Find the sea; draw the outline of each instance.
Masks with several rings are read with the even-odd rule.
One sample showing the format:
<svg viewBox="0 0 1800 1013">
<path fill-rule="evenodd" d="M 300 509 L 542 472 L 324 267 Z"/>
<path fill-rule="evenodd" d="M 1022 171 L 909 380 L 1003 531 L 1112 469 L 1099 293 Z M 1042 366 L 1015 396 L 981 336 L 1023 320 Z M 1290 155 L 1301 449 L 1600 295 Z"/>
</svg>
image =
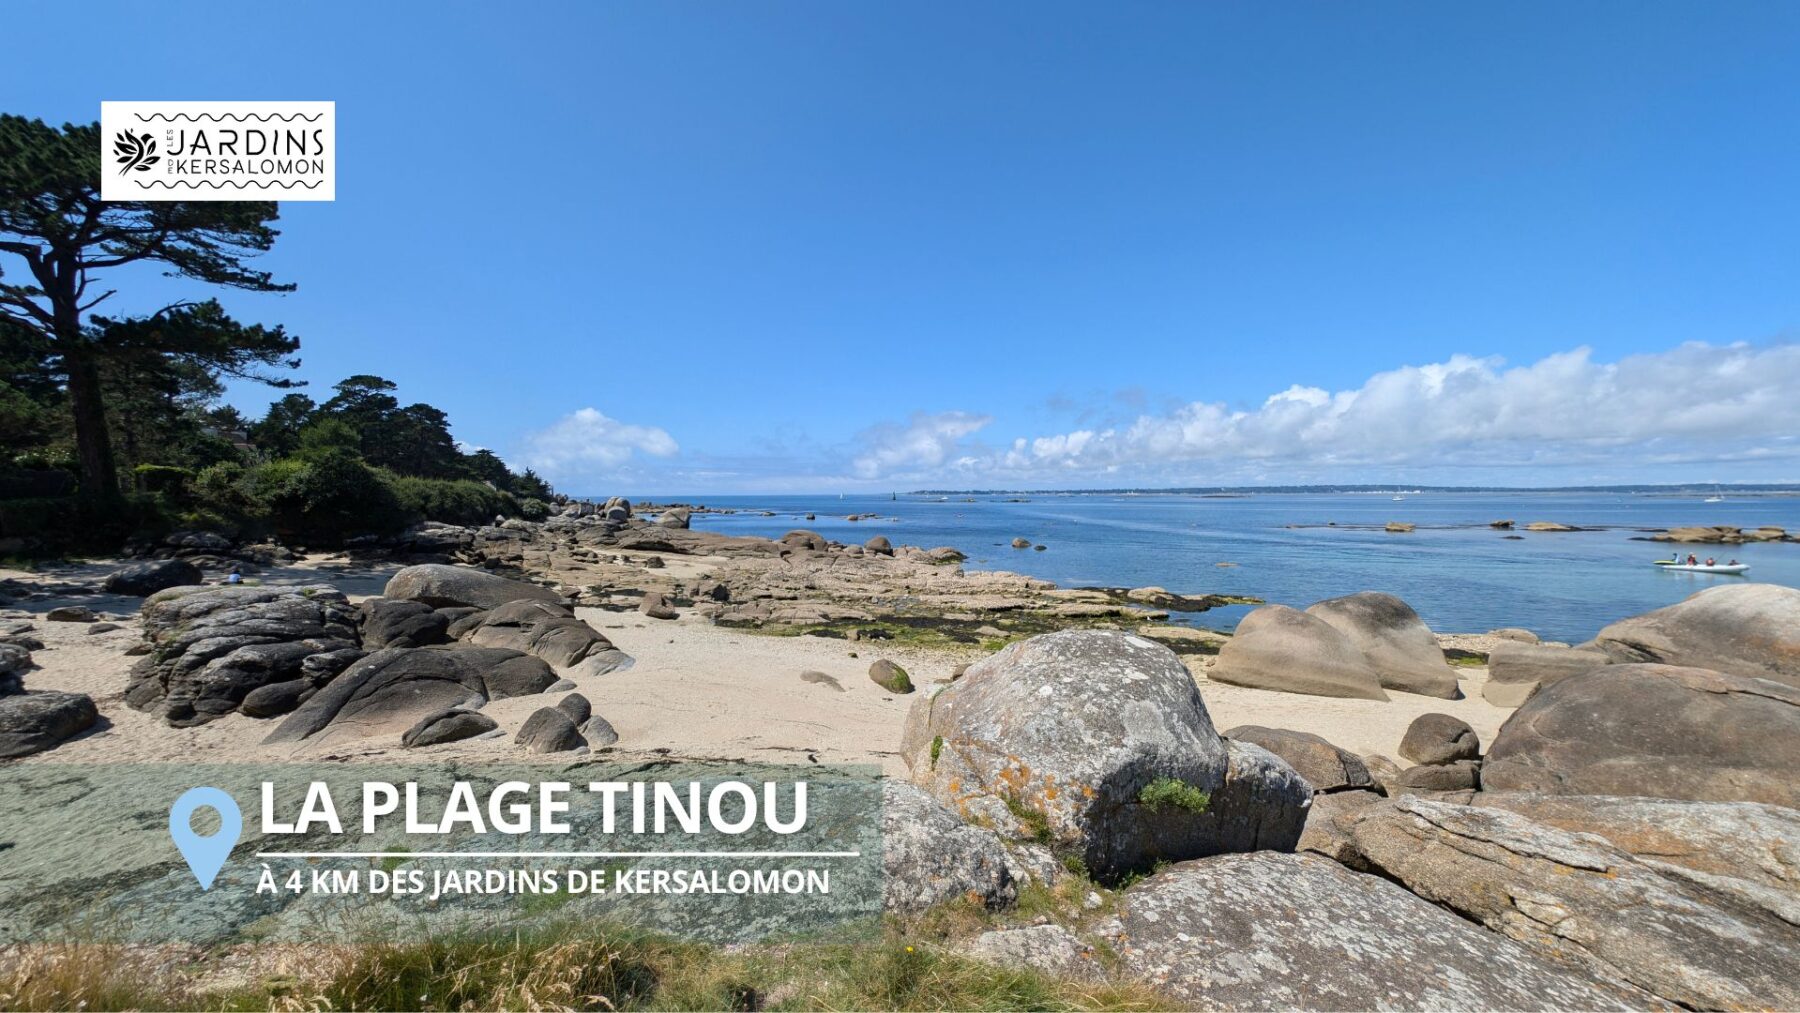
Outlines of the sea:
<svg viewBox="0 0 1800 1013">
<path fill-rule="evenodd" d="M 1439 632 L 1480 632 L 1499 627 L 1524 627 L 1549 640 L 1581 642 L 1612 621 L 1671 604 L 1707 587 L 1751 581 L 1800 586 L 1800 543 L 1682 546 L 1682 551 L 1751 564 L 1746 578 L 1664 571 L 1652 561 L 1671 556 L 1674 546 L 1640 540 L 1653 529 L 1692 525 L 1777 526 L 1800 531 L 1800 496 L 1727 494 L 1717 503 L 1703 494 L 1556 492 L 1397 492 L 1384 493 L 1126 494 L 802 495 L 664 498 L 735 512 L 695 514 L 693 527 L 730 534 L 776 537 L 801 527 L 843 543 L 860 543 L 879 533 L 898 545 L 953 546 L 968 554 L 965 569 L 1012 571 L 1046 579 L 1064 587 L 1163 587 L 1176 593 L 1244 595 L 1296 607 L 1363 590 L 1387 591 L 1404 599 Z M 1230 630 L 1249 608 L 1233 606 L 1173 618 L 1206 628 Z M 1523 530 L 1530 521 L 1551 521 L 1584 529 L 1546 534 Z M 1416 530 L 1402 535 L 1383 530 L 1388 521 L 1412 523 Z M 1046 546 L 1043 552 L 1009 547 L 1015 536 Z M 1490 527 L 1498 519 L 1516 523 L 1513 532 Z M 874 515 L 852 523 L 847 515 Z"/>
</svg>

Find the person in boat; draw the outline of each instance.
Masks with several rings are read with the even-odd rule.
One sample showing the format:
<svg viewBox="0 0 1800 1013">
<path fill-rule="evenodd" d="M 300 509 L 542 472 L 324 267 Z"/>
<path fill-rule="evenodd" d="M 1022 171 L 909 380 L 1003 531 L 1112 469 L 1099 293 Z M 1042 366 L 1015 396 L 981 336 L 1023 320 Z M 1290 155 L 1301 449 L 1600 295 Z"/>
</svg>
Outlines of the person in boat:
<svg viewBox="0 0 1800 1013">
<path fill-rule="evenodd" d="M 1686 558 L 1686 565 L 1692 566 L 1694 565 L 1698 565 L 1697 557 L 1691 552 Z"/>
<path fill-rule="evenodd" d="M 1737 559 L 1733 558 L 1729 561 L 1728 565 L 1735 566 L 1739 565 Z"/>
<path fill-rule="evenodd" d="M 1714 557 L 1708 557 L 1706 560 L 1704 565 L 1710 567 L 1716 565 Z"/>
</svg>

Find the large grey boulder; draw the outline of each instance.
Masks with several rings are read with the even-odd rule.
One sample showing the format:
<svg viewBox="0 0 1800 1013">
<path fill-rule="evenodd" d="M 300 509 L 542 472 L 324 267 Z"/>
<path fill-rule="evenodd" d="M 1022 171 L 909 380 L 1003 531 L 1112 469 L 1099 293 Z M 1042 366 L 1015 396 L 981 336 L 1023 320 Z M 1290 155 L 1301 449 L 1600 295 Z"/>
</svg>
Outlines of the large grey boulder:
<svg viewBox="0 0 1800 1013">
<path fill-rule="evenodd" d="M 1757 803 L 1721 803 L 1611 796 L 1555 796 L 1530 793 L 1482 792 L 1473 796 L 1472 805 L 1508 810 L 1538 823 L 1574 833 L 1595 834 L 1659 872 L 1732 897 L 1740 903 L 1763 908 L 1792 925 L 1800 926 L 1800 810 Z"/>
<path fill-rule="evenodd" d="M 1767 913 L 1664 875 L 1598 837 L 1559 830 L 1506 811 L 1403 797 L 1362 808 L 1346 817 L 1356 853 L 1351 861 L 1395 880 L 1424 899 L 1437 903 L 1557 960 L 1585 965 L 1601 976 L 1626 981 L 1657 996 L 1693 1009 L 1800 1008 L 1800 929 Z"/>
<path fill-rule="evenodd" d="M 945 902 L 973 896 L 990 909 L 1009 908 L 1016 899 L 1018 884 L 1010 875 L 1006 851 L 994 832 L 965 823 L 957 814 L 914 785 L 890 780 L 882 782 L 882 825 L 884 880 L 884 910 L 895 913 L 916 913 Z"/>
<path fill-rule="evenodd" d="M 1279 757 L 1298 773 L 1319 793 L 1374 788 L 1374 783 L 1364 762 L 1357 756 L 1312 733 L 1250 725 L 1241 725 L 1223 732 L 1225 739 L 1254 744 Z"/>
<path fill-rule="evenodd" d="M 440 564 L 421 564 L 401 569 L 388 581 L 383 593 L 386 598 L 408 599 L 436 607 L 457 606 L 492 608 L 514 601 L 529 600 L 560 603 L 562 599 L 555 591 L 538 585 L 509 579 L 474 568 Z"/>
<path fill-rule="evenodd" d="M 448 642 L 447 628 L 450 621 L 445 613 L 421 602 L 402 599 L 374 598 L 360 604 L 362 642 L 365 649 L 374 650 L 389 647 L 419 647 Z"/>
<path fill-rule="evenodd" d="M 94 726 L 98 720 L 98 712 L 91 698 L 84 694 L 46 691 L 17 693 L 0 697 L 0 759 L 8 759 L 32 754 L 50 749 Z"/>
<path fill-rule="evenodd" d="M 633 660 L 564 605 L 543 601 L 514 601 L 499 606 L 487 612 L 465 635 L 468 641 L 481 646 L 506 648 L 533 655 L 558 668 L 574 670 L 575 675 L 599 675 L 630 667 Z"/>
<path fill-rule="evenodd" d="M 1382 688 L 1455 700 L 1462 696 L 1455 671 L 1448 665 L 1437 639 L 1417 613 L 1402 599 L 1386 593 L 1367 591 L 1315 603 L 1305 611 L 1343 633 L 1362 653 L 1376 673 Z"/>
<path fill-rule="evenodd" d="M 1483 698 L 1497 706 L 1518 707 L 1538 688 L 1610 663 L 1613 659 L 1601 651 L 1509 641 L 1496 645 L 1488 654 L 1488 677 L 1483 689 Z"/>
<path fill-rule="evenodd" d="M 1451 715 L 1439 713 L 1428 713 L 1415 718 L 1409 725 L 1398 748 L 1400 756 L 1417 764 L 1446 764 L 1477 759 L 1479 755 L 1479 737 L 1468 723 Z"/>
<path fill-rule="evenodd" d="M 1510 940 L 1481 929 L 1381 878 L 1357 873 L 1324 857 L 1261 851 L 1185 862 L 1160 871 L 1124 893 L 1113 945 L 1122 963 L 1170 995 L 1179 1008 L 1210 1010 L 1279 1009 L 1324 1010 L 1430 1009 L 1636 1009 L 1650 1004 L 1648 996 L 1559 965 Z"/>
<path fill-rule="evenodd" d="M 1016 836 L 1032 837 L 1078 856 L 1095 876 L 1111 878 L 1161 862 L 1254 848 L 1291 848 L 1299 833 L 1312 790 L 1292 768 L 1258 746 L 1224 741 L 1215 730 L 1191 674 L 1171 650 L 1134 634 L 1073 629 L 1020 641 L 971 666 L 961 679 L 919 701 L 909 714 L 901 751 L 915 781 L 967 819 L 987 819 Z"/>
<path fill-rule="evenodd" d="M 663 510 L 659 515 L 656 522 L 660 527 L 684 529 L 689 528 L 691 521 L 691 509 L 685 506 L 676 506 Z"/>
<path fill-rule="evenodd" d="M 1387 700 L 1378 674 L 1359 648 L 1345 634 L 1318 617 L 1281 605 L 1264 605 L 1247 614 L 1205 675 L 1211 681 L 1254 688 L 1315 695 Z"/>
<path fill-rule="evenodd" d="M 1594 645 L 1620 663 L 1644 662 L 1696 667 L 1780 682 L 1792 687 L 1800 687 L 1800 589 L 1770 584 L 1738 584 L 1705 589 L 1676 604 L 1606 626 L 1597 636 Z"/>
<path fill-rule="evenodd" d="M 192 563 L 182 559 L 170 559 L 144 562 L 128 565 L 112 572 L 104 580 L 103 587 L 108 593 L 146 597 L 172 587 L 203 584 L 202 571 Z"/>
<path fill-rule="evenodd" d="M 1699 669 L 1656 665 L 1614 664 L 1543 687 L 1509 717 L 1490 746 L 1481 775 L 1487 789 L 1587 795 L 1625 795 L 1717 801 L 1753 801 L 1800 808 L 1800 691 L 1780 683 Z"/>
<path fill-rule="evenodd" d="M 266 743 L 294 743 L 316 737 L 321 741 L 401 735 L 429 714 L 453 708 L 477 709 L 491 700 L 545 692 L 558 678 L 543 661 L 515 651 L 458 645 L 411 648 L 390 648 L 372 653 L 355 663 L 303 704 L 265 739 Z"/>
<path fill-rule="evenodd" d="M 251 692 L 267 685 L 305 678 L 317 685 L 327 680 L 358 654 L 357 611 L 337 588 L 324 584 L 299 587 L 179 587 L 157 593 L 146 600 L 140 612 L 150 653 L 134 665 L 124 698 L 132 708 L 157 714 L 174 727 L 202 724 L 237 710 Z"/>
</svg>

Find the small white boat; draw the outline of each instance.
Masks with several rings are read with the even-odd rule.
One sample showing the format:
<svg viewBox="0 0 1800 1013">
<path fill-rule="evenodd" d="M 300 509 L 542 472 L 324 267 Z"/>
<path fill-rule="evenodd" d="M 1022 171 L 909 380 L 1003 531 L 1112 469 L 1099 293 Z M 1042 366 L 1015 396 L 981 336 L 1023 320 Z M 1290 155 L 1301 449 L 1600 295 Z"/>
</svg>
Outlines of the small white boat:
<svg viewBox="0 0 1800 1013">
<path fill-rule="evenodd" d="M 1716 503 L 1725 502 L 1724 497 L 1720 496 L 1712 496 L 1703 500 L 1704 503 Z"/>
<path fill-rule="evenodd" d="M 1737 563 L 1729 564 L 1686 564 L 1676 560 L 1657 560 L 1654 564 L 1666 570 L 1729 575 L 1740 575 L 1746 573 L 1749 568 L 1748 564 Z"/>
</svg>

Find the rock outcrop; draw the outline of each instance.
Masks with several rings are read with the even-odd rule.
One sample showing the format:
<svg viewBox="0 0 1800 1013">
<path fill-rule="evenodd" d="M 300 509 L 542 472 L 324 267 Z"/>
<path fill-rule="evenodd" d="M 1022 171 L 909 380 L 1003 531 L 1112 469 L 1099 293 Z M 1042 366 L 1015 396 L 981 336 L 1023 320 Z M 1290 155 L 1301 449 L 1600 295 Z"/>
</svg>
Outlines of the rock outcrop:
<svg viewBox="0 0 1800 1013">
<path fill-rule="evenodd" d="M 1690 881 L 1706 889 L 1728 895 L 1741 904 L 1764 909 L 1791 925 L 1800 926 L 1800 810 L 1755 803 L 1719 803 L 1609 796 L 1561 796 L 1506 792 L 1482 792 L 1472 797 L 1472 805 L 1508 810 L 1537 823 L 1574 833 L 1597 835 L 1662 874 Z"/>
<path fill-rule="evenodd" d="M 633 660 L 564 605 L 549 602 L 529 600 L 504 603 L 476 619 L 464 634 L 466 641 L 480 646 L 505 648 L 537 657 L 576 676 L 600 675 L 629 668 Z"/>
<path fill-rule="evenodd" d="M 1383 879 L 1352 871 L 1324 857 L 1262 851 L 1183 862 L 1160 871 L 1124 893 L 1113 944 L 1122 962 L 1165 991 L 1182 1008 L 1210 1010 L 1275 1009 L 1325 1010 L 1390 1009 L 1635 1009 L 1650 1004 L 1644 993 L 1605 983 L 1540 956 L 1510 940 L 1485 931 Z"/>
<path fill-rule="evenodd" d="M 1482 771 L 1487 789 L 1587 795 L 1615 795 L 1719 801 L 1752 801 L 1800 808 L 1800 691 L 1779 683 L 1700 669 L 1644 664 L 1614 664 L 1541 688 L 1507 720 L 1491 745 Z"/>
<path fill-rule="evenodd" d="M 374 652 L 351 666 L 303 704 L 264 740 L 268 743 L 291 743 L 317 737 L 322 741 L 403 734 L 424 717 L 450 708 L 478 709 L 491 700 L 543 692 L 558 680 L 554 672 L 541 660 L 516 651 L 460 645 L 408 649 L 392 648 Z"/>
<path fill-rule="evenodd" d="M 401 599 L 375 598 L 360 603 L 362 644 L 366 650 L 375 650 L 388 647 L 418 647 L 446 643 L 450 639 L 446 631 L 451 620 L 444 612 L 422 602 Z"/>
<path fill-rule="evenodd" d="M 146 600 L 141 613 L 149 654 L 134 666 L 124 699 L 132 708 L 156 713 L 174 727 L 197 725 L 236 711 L 252 691 L 271 684 L 300 680 L 321 686 L 359 655 L 357 613 L 340 590 L 325 584 L 298 588 L 235 586 L 168 589 Z"/>
<path fill-rule="evenodd" d="M 1597 635 L 1594 645 L 1620 663 L 1655 663 L 1704 668 L 1737 675 L 1769 679 L 1800 689 L 1800 589 L 1768 584 L 1736 584 L 1705 589 L 1676 604 L 1608 625 Z"/>
<path fill-rule="evenodd" d="M 1256 848 L 1291 848 L 1301 828 L 1312 790 L 1292 768 L 1259 746 L 1225 741 L 1215 732 L 1192 676 L 1172 651 L 1141 637 L 1108 631 L 1062 631 L 1015 643 L 970 667 L 961 679 L 919 701 L 910 712 L 901 751 L 914 780 L 968 819 L 987 819 L 1017 836 L 1037 838 L 1079 856 L 1092 873 L 1105 879 L 1167 861 Z"/>
<path fill-rule="evenodd" d="M 1246 687 L 1315 695 L 1386 700 L 1379 676 L 1358 647 L 1341 631 L 1318 617 L 1282 605 L 1264 605 L 1242 618 L 1233 637 L 1223 646 L 1214 665 L 1206 671 L 1208 680 Z"/>
<path fill-rule="evenodd" d="M 1446 663 L 1444 653 L 1429 627 L 1407 603 L 1391 594 L 1367 591 L 1316 603 L 1305 610 L 1344 634 L 1360 651 L 1376 673 L 1382 688 L 1455 700 L 1462 696 L 1455 671 Z"/>
<path fill-rule="evenodd" d="M 1404 797 L 1365 807 L 1345 817 L 1356 853 L 1351 860 L 1405 885 L 1409 890 L 1558 960 L 1586 965 L 1599 975 L 1626 982 L 1691 1009 L 1800 1008 L 1800 928 L 1662 874 L 1597 837 L 1560 831 L 1509 812 Z"/>
<path fill-rule="evenodd" d="M 561 603 L 561 596 L 554 591 L 536 584 L 513 580 L 473 568 L 441 564 L 421 564 L 400 569 L 389 581 L 383 592 L 385 597 L 422 602 L 433 607 L 464 606 L 492 608 L 516 601 L 525 600 Z"/>
<path fill-rule="evenodd" d="M 913 784 L 885 780 L 882 785 L 882 824 L 885 910 L 895 913 L 916 913 L 947 901 L 973 896 L 990 909 L 1009 908 L 1016 900 L 1017 888 L 1004 847 L 994 832 L 964 823 L 958 815 Z"/>
</svg>

